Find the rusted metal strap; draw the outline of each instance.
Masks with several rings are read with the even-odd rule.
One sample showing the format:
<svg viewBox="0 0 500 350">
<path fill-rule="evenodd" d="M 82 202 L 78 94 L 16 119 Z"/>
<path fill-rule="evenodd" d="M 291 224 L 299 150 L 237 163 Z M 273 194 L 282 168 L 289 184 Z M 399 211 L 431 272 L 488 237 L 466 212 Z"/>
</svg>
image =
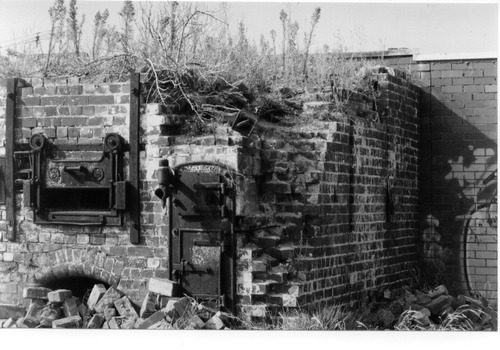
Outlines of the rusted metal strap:
<svg viewBox="0 0 500 350">
<path fill-rule="evenodd" d="M 14 153 L 15 131 L 14 127 L 16 110 L 18 78 L 9 78 L 7 82 L 6 118 L 5 124 L 6 126 L 6 143 L 5 147 L 6 155 L 5 183 L 6 193 L 6 209 L 7 229 L 6 236 L 9 241 L 16 241 L 15 210 L 16 206 L 15 189 L 15 174 Z"/>
<path fill-rule="evenodd" d="M 130 234 L 130 242 L 137 245 L 140 241 L 140 213 L 139 202 L 140 198 L 139 175 L 139 170 L 140 140 L 139 136 L 140 120 L 140 73 L 135 73 L 131 75 L 130 86 L 130 144 L 129 165 L 130 197 L 129 206 L 131 223 Z"/>
</svg>

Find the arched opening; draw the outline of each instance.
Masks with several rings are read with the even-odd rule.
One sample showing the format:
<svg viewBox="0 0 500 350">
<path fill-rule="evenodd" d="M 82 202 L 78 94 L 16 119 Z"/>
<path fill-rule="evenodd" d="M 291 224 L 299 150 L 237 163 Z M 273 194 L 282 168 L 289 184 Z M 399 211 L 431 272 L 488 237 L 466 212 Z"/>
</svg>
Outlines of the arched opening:
<svg viewBox="0 0 500 350">
<path fill-rule="evenodd" d="M 95 284 L 103 284 L 106 288 L 106 289 L 110 287 L 108 283 L 89 277 L 79 276 L 77 277 L 70 277 L 55 279 L 48 281 L 43 284 L 44 287 L 49 288 L 53 290 L 62 289 L 66 289 L 71 290 L 74 296 L 82 299 L 87 298 Z"/>
</svg>

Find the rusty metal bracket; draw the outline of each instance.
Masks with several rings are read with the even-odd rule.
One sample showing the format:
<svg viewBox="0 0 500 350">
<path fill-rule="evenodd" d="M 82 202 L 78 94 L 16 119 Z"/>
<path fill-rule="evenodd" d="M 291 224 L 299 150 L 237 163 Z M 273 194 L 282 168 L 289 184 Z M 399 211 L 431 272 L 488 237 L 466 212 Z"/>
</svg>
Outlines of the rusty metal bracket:
<svg viewBox="0 0 500 350">
<path fill-rule="evenodd" d="M 6 139 L 5 150 L 6 154 L 5 179 L 6 201 L 6 210 L 7 228 L 6 236 L 9 241 L 15 241 L 16 239 L 15 216 L 16 218 L 15 209 L 16 207 L 14 170 L 14 153 L 15 131 L 14 127 L 16 110 L 18 78 L 9 78 L 7 82 L 6 119 L 5 123 L 6 131 Z"/>
<path fill-rule="evenodd" d="M 129 172 L 130 214 L 131 226 L 129 235 L 130 243 L 137 244 L 140 242 L 140 209 L 139 205 L 140 197 L 139 171 L 140 141 L 139 133 L 140 127 L 140 73 L 134 73 L 131 75 L 130 86 L 130 135 Z"/>
</svg>

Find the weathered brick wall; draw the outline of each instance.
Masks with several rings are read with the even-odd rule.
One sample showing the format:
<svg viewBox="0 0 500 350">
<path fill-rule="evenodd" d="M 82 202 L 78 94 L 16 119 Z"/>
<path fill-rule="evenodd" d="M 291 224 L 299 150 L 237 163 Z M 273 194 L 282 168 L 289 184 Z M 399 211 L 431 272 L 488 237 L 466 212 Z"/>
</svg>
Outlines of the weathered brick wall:
<svg viewBox="0 0 500 350">
<path fill-rule="evenodd" d="M 0 303 L 21 303 L 21 291 L 27 285 L 38 285 L 75 276 L 86 277 L 116 285 L 136 303 L 142 302 L 148 277 L 168 277 L 168 216 L 154 192 L 157 185 L 158 160 L 167 158 L 172 166 L 198 161 L 210 161 L 222 163 L 236 170 L 237 197 L 236 201 L 238 258 L 236 276 L 238 303 L 247 314 L 258 316 L 273 306 L 301 306 L 329 301 L 347 304 L 366 296 L 369 292 L 395 288 L 411 281 L 417 258 L 418 226 L 418 187 L 419 129 L 416 88 L 409 83 L 403 73 L 393 76 L 386 74 L 374 75 L 379 87 L 377 103 L 379 114 L 372 112 L 372 101 L 351 100 L 348 114 L 335 112 L 335 104 L 320 101 L 306 104 L 297 126 L 281 127 L 260 121 L 253 134 L 246 137 L 225 126 L 216 126 L 211 134 L 197 137 L 164 135 L 161 128 L 177 119 L 167 107 L 155 104 L 144 106 L 141 117 L 141 141 L 145 148 L 140 154 L 141 241 L 139 245 L 129 244 L 129 221 L 126 214 L 123 227 L 94 228 L 51 225 L 34 225 L 31 211 L 22 206 L 22 194 L 18 195 L 17 221 L 18 235 L 15 242 L 9 242 L 3 237 L 0 243 L 1 277 Z M 32 81 L 20 90 L 19 109 L 16 124 L 17 143 L 25 143 L 33 133 L 43 133 L 55 145 L 101 143 L 107 132 L 117 132 L 128 140 L 128 121 L 129 84 L 92 85 L 70 79 L 53 81 Z M 395 211 L 388 216 L 389 196 Z M 5 208 L 1 207 L 2 222 L 5 228 Z"/>
<path fill-rule="evenodd" d="M 378 100 L 379 110 L 385 113 L 380 119 L 355 117 L 356 111 L 371 109 L 372 103 L 352 102 L 349 115 L 333 111 L 335 106 L 327 101 L 307 103 L 297 125 L 286 127 L 260 122 L 249 137 L 242 136 L 227 127 L 218 127 L 210 137 L 161 136 L 158 124 L 169 122 L 162 114 L 148 120 L 144 126 L 148 157 L 145 161 L 145 168 L 154 169 L 160 158 L 168 158 L 171 166 L 200 160 L 221 162 L 238 171 L 237 214 L 239 218 L 238 255 L 236 278 L 238 304 L 247 315 L 260 316 L 273 307 L 295 307 L 334 301 L 348 304 L 367 296 L 370 292 L 394 288 L 410 283 L 415 274 L 419 223 L 418 192 L 419 122 L 417 114 L 418 96 L 416 88 L 407 82 L 404 75 L 392 76 L 384 74 L 377 76 L 381 95 Z M 386 217 L 388 184 L 393 195 L 395 211 L 390 218 Z M 151 216 L 162 213 L 157 198 L 148 197 Z M 151 185 L 155 187 L 155 171 L 146 173 Z"/>
<path fill-rule="evenodd" d="M 430 275 L 434 277 L 431 283 L 446 283 L 448 288 L 457 292 L 478 293 L 495 302 L 497 298 L 497 271 L 496 184 L 496 178 L 484 183 L 485 179 L 497 170 L 497 123 L 498 119 L 497 102 L 497 59 L 457 59 L 399 62 L 398 56 L 386 59 L 387 64 L 406 69 L 411 72 L 414 83 L 421 87 L 422 140 L 422 212 L 424 220 L 422 225 L 423 257 Z"/>
<path fill-rule="evenodd" d="M 17 194 L 16 220 L 17 236 L 15 242 L 9 242 L 4 235 L 6 223 L 5 206 L 0 207 L 1 220 L 0 265 L 0 303 L 22 303 L 22 289 L 29 285 L 43 285 L 57 280 L 77 276 L 86 277 L 112 285 L 116 285 L 136 302 L 142 301 L 148 277 L 166 277 L 166 244 L 163 231 L 155 226 L 155 219 L 146 214 L 142 216 L 143 229 L 139 246 L 129 243 L 129 221 L 126 216 L 122 227 L 111 227 L 52 225 L 37 225 L 33 223 L 33 211 L 22 206 L 22 194 Z M 32 134 L 43 133 L 53 145 L 102 144 L 106 133 L 119 133 L 125 140 L 129 140 L 129 83 L 93 85 L 73 78 L 26 80 L 18 90 L 18 107 L 15 125 L 16 144 L 27 143 Z M 2 84 L 1 114 L 1 153 L 5 155 L 5 84 Z M 128 153 L 125 153 L 125 169 L 127 165 Z"/>
</svg>

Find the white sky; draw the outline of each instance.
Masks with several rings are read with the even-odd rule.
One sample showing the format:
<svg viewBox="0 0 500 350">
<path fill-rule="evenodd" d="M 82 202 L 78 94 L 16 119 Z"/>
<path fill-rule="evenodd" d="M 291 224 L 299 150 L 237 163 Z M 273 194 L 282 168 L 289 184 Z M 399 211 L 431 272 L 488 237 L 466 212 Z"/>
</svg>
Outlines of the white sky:
<svg viewBox="0 0 500 350">
<path fill-rule="evenodd" d="M 496 52 L 498 47 L 498 6 L 495 0 L 479 2 L 397 2 L 393 1 L 377 2 L 304 2 L 298 3 L 272 2 L 229 2 L 230 28 L 235 31 L 240 20 L 244 20 L 249 37 L 257 42 L 262 33 L 270 40 L 269 32 L 273 29 L 280 35 L 279 13 L 281 9 L 289 10 L 300 25 L 299 35 L 309 27 L 310 18 L 315 7 L 321 7 L 321 18 L 315 32 L 314 47 L 319 48 L 326 44 L 333 48 L 337 43 L 336 35 L 340 35 L 344 44 L 351 50 L 379 50 L 394 47 L 405 47 L 419 50 L 421 54 L 450 53 Z M 0 0 L 0 53 L 20 39 L 33 38 L 37 32 L 46 33 L 50 28 L 48 9 L 54 1 L 38 0 Z M 78 0 L 77 4 L 80 14 L 86 14 L 85 32 L 90 39 L 93 17 L 98 10 L 102 11 L 107 8 L 110 12 L 109 23 L 119 26 L 119 12 L 123 1 L 88 1 Z M 206 7 L 216 10 L 220 2 L 205 2 Z M 65 0 L 65 5 L 69 6 L 69 0 Z"/>
</svg>

